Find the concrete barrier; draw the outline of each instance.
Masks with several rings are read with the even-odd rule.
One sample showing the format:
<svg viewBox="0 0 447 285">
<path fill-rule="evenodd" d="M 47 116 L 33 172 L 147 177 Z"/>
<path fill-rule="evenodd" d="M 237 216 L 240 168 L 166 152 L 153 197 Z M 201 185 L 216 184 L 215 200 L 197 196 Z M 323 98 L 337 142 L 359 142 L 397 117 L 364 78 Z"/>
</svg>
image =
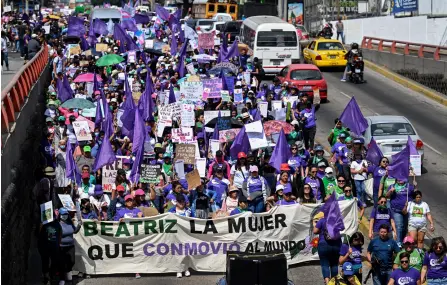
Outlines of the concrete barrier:
<svg viewBox="0 0 447 285">
<path fill-rule="evenodd" d="M 2 169 L 1 196 L 2 224 L 2 280 L 2 284 L 26 284 L 26 275 L 28 264 L 28 255 L 31 234 L 37 218 L 35 214 L 38 206 L 33 193 L 33 189 L 36 184 L 35 170 L 41 166 L 40 145 L 45 124 L 43 114 L 45 107 L 45 90 L 51 78 L 50 65 L 48 61 L 40 76 L 31 88 L 26 100 L 15 122 L 14 128 L 3 148 L 1 161 Z"/>
</svg>

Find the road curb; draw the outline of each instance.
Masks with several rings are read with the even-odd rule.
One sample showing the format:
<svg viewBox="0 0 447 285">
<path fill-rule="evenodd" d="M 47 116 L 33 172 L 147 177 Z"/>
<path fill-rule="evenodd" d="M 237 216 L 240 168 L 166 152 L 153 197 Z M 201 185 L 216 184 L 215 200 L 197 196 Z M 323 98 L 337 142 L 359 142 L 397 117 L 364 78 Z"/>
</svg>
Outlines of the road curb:
<svg viewBox="0 0 447 285">
<path fill-rule="evenodd" d="M 377 72 L 399 84 L 410 89 L 419 93 L 447 107 L 447 96 L 444 95 L 436 91 L 422 85 L 414 81 L 397 74 L 394 72 L 383 66 L 378 65 L 367 60 L 364 60 L 365 66 Z"/>
</svg>

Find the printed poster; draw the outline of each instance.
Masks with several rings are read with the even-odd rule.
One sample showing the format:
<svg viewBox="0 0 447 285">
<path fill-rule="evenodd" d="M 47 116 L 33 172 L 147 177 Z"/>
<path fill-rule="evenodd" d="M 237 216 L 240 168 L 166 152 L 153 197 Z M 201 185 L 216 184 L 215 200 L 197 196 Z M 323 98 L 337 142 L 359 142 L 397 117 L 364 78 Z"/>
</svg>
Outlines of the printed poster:
<svg viewBox="0 0 447 285">
<path fill-rule="evenodd" d="M 202 33 L 198 35 L 198 47 L 202 49 L 213 49 L 214 47 L 214 38 L 215 34 L 214 31 L 210 33 Z"/>
<path fill-rule="evenodd" d="M 90 131 L 89 126 L 87 121 L 74 121 L 73 124 L 72 123 L 75 133 L 76 137 L 78 141 L 87 141 L 92 140 L 92 136 Z"/>
<path fill-rule="evenodd" d="M 63 207 L 69 210 L 67 211 L 76 211 L 76 207 L 70 195 L 66 194 L 58 194 L 58 196 L 62 204 L 62 208 Z"/>
<path fill-rule="evenodd" d="M 40 205 L 41 215 L 41 221 L 44 225 L 53 221 L 54 219 L 54 217 L 53 212 L 54 212 L 53 208 L 52 201 L 49 201 Z"/>
<path fill-rule="evenodd" d="M 303 6 L 305 5 L 302 3 L 288 3 L 288 7 L 287 18 L 288 23 L 295 25 L 303 25 L 304 21 Z"/>
<path fill-rule="evenodd" d="M 110 165 L 106 165 L 102 167 L 102 183 L 103 191 L 110 194 L 115 187 L 115 182 L 117 174 L 118 169 L 122 169 L 122 163 L 124 159 L 130 159 L 130 157 L 128 156 L 117 156 L 117 160 L 112 164 Z"/>
</svg>

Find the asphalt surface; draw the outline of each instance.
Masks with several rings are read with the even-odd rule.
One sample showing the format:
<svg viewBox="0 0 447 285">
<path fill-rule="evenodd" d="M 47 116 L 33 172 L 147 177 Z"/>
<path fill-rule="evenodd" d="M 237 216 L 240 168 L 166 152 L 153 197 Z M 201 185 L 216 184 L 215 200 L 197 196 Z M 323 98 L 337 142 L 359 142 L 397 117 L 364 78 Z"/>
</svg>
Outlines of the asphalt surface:
<svg viewBox="0 0 447 285">
<path fill-rule="evenodd" d="M 15 53 L 9 52 L 8 56 L 9 62 L 9 71 L 6 70 L 6 66 L 5 65 L 2 69 L 1 76 L 1 87 L 2 91 L 8 85 L 19 70 L 24 64 L 24 60 L 20 58 L 20 54 L 19 53 Z"/>
<path fill-rule="evenodd" d="M 447 208 L 445 204 L 447 176 L 447 108 L 409 89 L 405 88 L 370 70 L 365 69 L 365 77 L 367 83 L 358 85 L 340 82 L 342 73 L 338 71 L 323 71 L 328 84 L 329 96 L 329 102 L 322 105 L 317 114 L 317 140 L 328 146 L 326 138 L 334 124 L 334 119 L 339 117 L 351 97 L 355 96 L 364 116 L 381 115 L 402 115 L 408 118 L 416 128 L 425 145 L 424 149 L 425 153 L 423 175 L 417 178 L 419 188 L 423 193 L 423 198 L 430 206 L 435 222 L 436 231 L 433 236 L 447 236 L 447 224 L 443 218 L 447 216 Z M 178 279 L 172 274 L 164 275 L 145 275 L 140 279 L 135 279 L 133 275 L 103 277 L 99 276 L 89 279 L 75 279 L 74 284 L 85 284 L 106 285 L 130 283 L 137 284 L 145 284 L 149 282 L 155 284 L 215 284 L 223 274 L 205 274 L 192 272 L 191 277 Z M 318 263 L 305 263 L 291 267 L 288 272 L 289 278 L 297 284 L 322 284 L 321 270 Z M 38 284 L 40 267 L 35 262 L 30 261 L 30 284 Z M 36 249 L 32 249 L 33 258 L 36 262 Z M 367 273 L 368 269 L 364 267 L 364 272 Z M 372 284 L 371 280 L 367 284 Z"/>
</svg>

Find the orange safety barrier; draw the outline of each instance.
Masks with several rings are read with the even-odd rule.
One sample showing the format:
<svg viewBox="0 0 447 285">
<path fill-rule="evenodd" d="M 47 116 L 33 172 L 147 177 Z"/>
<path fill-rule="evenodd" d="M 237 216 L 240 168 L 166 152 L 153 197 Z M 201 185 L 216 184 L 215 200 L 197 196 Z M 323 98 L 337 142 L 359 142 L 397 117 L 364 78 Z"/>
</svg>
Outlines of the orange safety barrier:
<svg viewBox="0 0 447 285">
<path fill-rule="evenodd" d="M 414 43 L 402 41 L 394 40 L 390 40 L 365 36 L 362 41 L 362 49 L 374 49 L 380 51 L 384 51 L 384 48 L 389 48 L 390 53 L 398 53 L 397 50 L 398 48 L 403 49 L 403 55 L 409 55 L 411 51 L 417 51 L 417 56 L 424 59 L 424 53 L 433 53 L 433 60 L 440 60 L 441 54 L 446 55 L 447 53 L 447 47 L 418 43 Z"/>
<path fill-rule="evenodd" d="M 39 78 L 49 59 L 48 48 L 44 43 L 44 47 L 28 62 L 20 69 L 11 81 L 2 92 L 1 101 L 2 99 L 1 114 L 1 130 L 3 134 L 11 132 L 11 125 L 16 121 L 16 116 L 20 111 L 32 87 Z"/>
</svg>

